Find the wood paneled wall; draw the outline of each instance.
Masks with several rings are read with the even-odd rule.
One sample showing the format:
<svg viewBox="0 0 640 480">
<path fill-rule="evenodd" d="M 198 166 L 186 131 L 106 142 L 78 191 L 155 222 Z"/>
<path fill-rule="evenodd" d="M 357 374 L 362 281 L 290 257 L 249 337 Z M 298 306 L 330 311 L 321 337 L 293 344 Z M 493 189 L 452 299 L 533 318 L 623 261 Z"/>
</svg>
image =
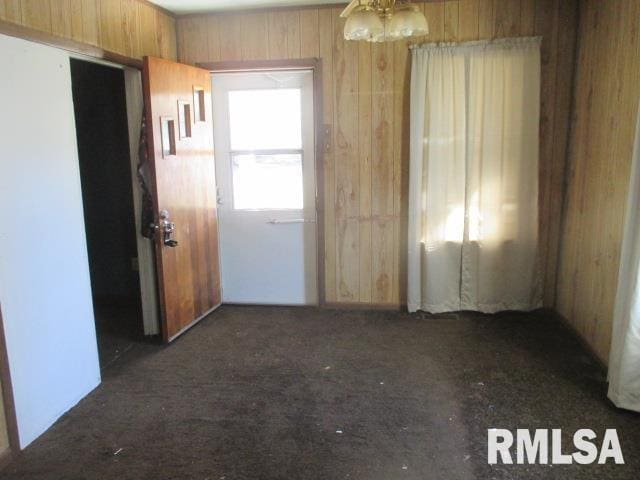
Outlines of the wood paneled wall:
<svg viewBox="0 0 640 480">
<path fill-rule="evenodd" d="M 133 58 L 140 58 L 145 55 L 158 56 L 169 59 L 176 59 L 176 22 L 173 17 L 145 2 L 137 0 L 0 0 L 0 19 L 28 27 L 64 38 L 99 47 L 106 50 Z"/>
<path fill-rule="evenodd" d="M 579 49 L 577 59 L 574 106 L 568 166 L 568 172 L 556 308 L 588 342 L 603 361 L 607 363 L 610 347 L 613 311 L 620 257 L 621 244 L 640 89 L 640 33 L 638 27 L 640 16 L 640 0 L 619 0 L 613 1 L 583 0 L 580 5 Z"/>
<path fill-rule="evenodd" d="M 325 257 L 326 301 L 331 302 L 398 305 L 405 303 L 409 100 L 409 54 L 407 42 L 376 44 L 344 41 L 343 32 L 344 19 L 339 18 L 340 8 L 305 8 L 185 17 L 178 20 L 179 59 L 187 63 L 218 61 L 320 57 L 323 61 L 323 104 L 324 123 L 332 127 L 331 151 L 324 156 Z M 563 178 L 566 152 L 576 25 L 576 0 L 450 0 L 421 3 L 430 24 L 430 33 L 425 41 L 460 41 L 499 37 L 543 35 L 540 183 L 541 251 L 545 274 L 545 296 L 549 305 L 554 295 Z"/>
</svg>

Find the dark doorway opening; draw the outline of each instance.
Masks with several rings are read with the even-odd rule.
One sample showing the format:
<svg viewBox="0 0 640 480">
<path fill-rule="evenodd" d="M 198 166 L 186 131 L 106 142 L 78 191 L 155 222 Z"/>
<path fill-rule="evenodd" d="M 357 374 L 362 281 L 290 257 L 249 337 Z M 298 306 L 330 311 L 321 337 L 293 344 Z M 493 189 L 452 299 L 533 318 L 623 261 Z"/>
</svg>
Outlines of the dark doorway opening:
<svg viewBox="0 0 640 480">
<path fill-rule="evenodd" d="M 140 286 L 137 265 L 136 231 L 133 201 L 124 75 L 122 70 L 71 58 L 71 73 L 86 234 L 96 327 L 101 368 L 105 368 L 133 346 L 134 342 L 143 339 L 143 329 Z"/>
</svg>

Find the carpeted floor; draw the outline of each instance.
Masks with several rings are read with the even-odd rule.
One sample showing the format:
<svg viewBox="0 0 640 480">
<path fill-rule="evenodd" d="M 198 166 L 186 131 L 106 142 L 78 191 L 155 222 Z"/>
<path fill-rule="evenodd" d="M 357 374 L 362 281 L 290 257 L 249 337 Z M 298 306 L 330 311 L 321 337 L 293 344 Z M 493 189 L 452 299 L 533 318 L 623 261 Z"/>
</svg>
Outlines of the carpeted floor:
<svg viewBox="0 0 640 480">
<path fill-rule="evenodd" d="M 0 474 L 6 479 L 240 479 L 263 480 L 534 479 L 635 479 L 640 473 L 640 415 L 614 409 L 606 399 L 605 375 L 564 327 L 543 315 L 506 314 L 495 316 L 465 314 L 434 317 L 385 312 L 341 311 L 300 308 L 224 306 L 169 347 L 139 343 L 124 353 L 103 372 L 103 384 L 29 447 Z M 594 428 L 600 439 L 606 428 L 617 428 L 626 464 L 549 466 L 487 465 L 486 429 L 491 428 L 562 428 L 567 446 L 577 428 Z"/>
</svg>

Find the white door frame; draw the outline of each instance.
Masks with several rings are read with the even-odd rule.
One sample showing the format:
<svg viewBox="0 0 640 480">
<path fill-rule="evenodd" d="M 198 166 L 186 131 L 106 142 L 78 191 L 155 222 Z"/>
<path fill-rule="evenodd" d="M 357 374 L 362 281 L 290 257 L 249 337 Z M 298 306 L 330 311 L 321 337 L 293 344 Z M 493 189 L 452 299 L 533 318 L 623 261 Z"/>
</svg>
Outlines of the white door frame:
<svg viewBox="0 0 640 480">
<path fill-rule="evenodd" d="M 142 212 L 142 191 L 138 178 L 139 148 L 141 124 L 144 104 L 142 86 L 141 71 L 133 68 L 124 68 L 127 119 L 128 123 L 131 174 L 138 263 L 138 268 L 141 298 L 141 309 L 143 321 L 144 335 L 151 335 L 160 334 L 160 323 L 159 304 L 156 277 L 156 264 L 153 240 L 142 236 L 140 232 Z"/>
<path fill-rule="evenodd" d="M 269 70 L 311 70 L 313 74 L 314 115 L 315 162 L 316 208 L 317 290 L 318 306 L 326 306 L 325 279 L 325 214 L 324 193 L 324 153 L 332 152 L 331 135 L 331 126 L 322 124 L 323 114 L 323 83 L 322 59 L 317 58 L 240 61 L 203 62 L 195 65 L 201 68 L 208 69 L 211 73 L 250 72 Z"/>
</svg>

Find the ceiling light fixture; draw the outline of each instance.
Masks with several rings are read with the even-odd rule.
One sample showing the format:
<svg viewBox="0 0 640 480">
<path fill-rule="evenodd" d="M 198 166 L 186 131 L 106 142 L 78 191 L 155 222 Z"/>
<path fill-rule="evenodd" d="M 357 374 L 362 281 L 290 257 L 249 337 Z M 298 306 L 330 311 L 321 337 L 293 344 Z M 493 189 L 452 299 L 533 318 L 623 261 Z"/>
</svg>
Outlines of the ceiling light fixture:
<svg viewBox="0 0 640 480">
<path fill-rule="evenodd" d="M 346 40 L 362 40 L 372 42 L 392 41 L 427 35 L 428 31 L 427 19 L 417 6 L 407 1 L 385 0 L 352 0 L 350 4 L 344 9 L 340 16 L 346 19 L 344 30 L 344 36 Z"/>
</svg>

